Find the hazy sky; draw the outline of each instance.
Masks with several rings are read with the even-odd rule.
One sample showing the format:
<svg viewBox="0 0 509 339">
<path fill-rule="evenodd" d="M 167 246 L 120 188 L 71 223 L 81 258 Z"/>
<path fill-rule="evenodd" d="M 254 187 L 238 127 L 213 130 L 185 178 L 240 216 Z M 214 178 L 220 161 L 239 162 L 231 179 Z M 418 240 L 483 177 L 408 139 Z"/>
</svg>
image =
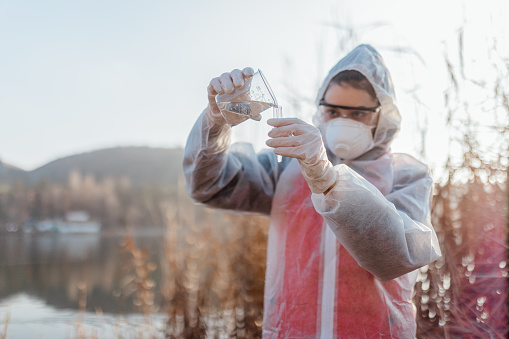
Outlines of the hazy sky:
<svg viewBox="0 0 509 339">
<path fill-rule="evenodd" d="M 193 123 L 206 104 L 206 88 L 210 79 L 232 69 L 250 66 L 263 70 L 284 109 L 285 116 L 295 115 L 310 121 L 314 108 L 308 104 L 299 114 L 289 103 L 291 95 L 313 100 L 319 83 L 329 70 L 344 54 L 337 43 L 347 41 L 346 49 L 361 43 L 370 43 L 380 51 L 392 73 L 403 121 L 401 132 L 392 149 L 418 155 L 419 143 L 417 127 L 427 121 L 428 129 L 426 161 L 435 167 L 444 160 L 447 141 L 444 119 L 443 91 L 447 83 L 444 54 L 455 54 L 459 27 L 466 27 L 465 34 L 472 42 L 465 47 L 476 56 L 479 41 L 494 34 L 504 36 L 507 32 L 500 25 L 509 12 L 505 1 L 483 1 L 481 6 L 469 1 L 332 1 L 328 0 L 308 1 L 285 0 L 281 1 L 111 1 L 0 0 L 0 160 L 30 170 L 63 156 L 119 145 L 183 146 Z M 332 25 L 356 28 L 355 36 L 345 41 L 345 32 Z M 411 99 L 412 92 L 426 105 L 418 108 Z M 500 38 L 500 51 L 509 57 L 506 42 Z M 238 141 L 247 136 L 239 128 L 236 134 Z M 396 53 L 393 48 L 404 48 L 408 53 Z"/>
</svg>

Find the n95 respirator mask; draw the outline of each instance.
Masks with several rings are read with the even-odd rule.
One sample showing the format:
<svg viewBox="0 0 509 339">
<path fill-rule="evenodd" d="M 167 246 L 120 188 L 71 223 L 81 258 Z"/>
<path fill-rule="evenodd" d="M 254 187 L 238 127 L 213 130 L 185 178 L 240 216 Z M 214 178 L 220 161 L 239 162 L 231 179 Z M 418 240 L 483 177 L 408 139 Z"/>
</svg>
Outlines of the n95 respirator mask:
<svg viewBox="0 0 509 339">
<path fill-rule="evenodd" d="M 335 118 L 325 123 L 323 128 L 325 143 L 329 150 L 341 159 L 349 160 L 357 158 L 373 147 L 373 131 L 376 126 L 369 126 L 355 120 L 342 118 Z"/>
</svg>

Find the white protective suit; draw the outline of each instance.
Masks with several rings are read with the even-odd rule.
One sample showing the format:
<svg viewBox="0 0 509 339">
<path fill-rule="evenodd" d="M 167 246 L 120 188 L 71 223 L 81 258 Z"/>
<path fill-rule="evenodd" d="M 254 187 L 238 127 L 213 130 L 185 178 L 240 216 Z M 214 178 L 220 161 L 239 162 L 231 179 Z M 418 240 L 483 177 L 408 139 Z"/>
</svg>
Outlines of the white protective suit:
<svg viewBox="0 0 509 339">
<path fill-rule="evenodd" d="M 430 222 L 430 202 L 432 194 L 432 181 L 427 166 L 407 154 L 390 154 L 390 144 L 400 125 L 400 115 L 395 105 L 392 81 L 380 55 L 370 45 L 360 45 L 346 56 L 331 70 L 318 93 L 317 102 L 323 97 L 331 78 L 343 70 L 358 70 L 372 83 L 382 108 L 374 138 L 374 146 L 355 160 L 342 162 L 328 151 L 328 155 L 340 180 L 327 195 L 312 193 L 302 175 L 298 161 L 292 158 L 284 158 L 280 164 L 271 149 L 256 154 L 249 144 L 230 144 L 231 126 L 211 124 L 205 112 L 200 116 L 191 132 L 185 149 L 184 170 L 189 193 L 194 201 L 211 207 L 271 216 L 268 244 L 263 331 L 264 338 L 367 338 L 376 337 L 415 338 L 416 326 L 412 296 L 418 268 L 435 260 L 441 255 L 436 235 Z M 315 122 L 320 125 L 321 121 L 317 115 Z"/>
</svg>

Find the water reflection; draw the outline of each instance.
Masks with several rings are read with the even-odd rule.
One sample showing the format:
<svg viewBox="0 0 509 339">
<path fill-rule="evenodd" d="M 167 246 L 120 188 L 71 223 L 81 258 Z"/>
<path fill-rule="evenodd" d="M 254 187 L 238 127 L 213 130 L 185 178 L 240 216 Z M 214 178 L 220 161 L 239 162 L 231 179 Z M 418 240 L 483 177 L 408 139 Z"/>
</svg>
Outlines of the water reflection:
<svg viewBox="0 0 509 339">
<path fill-rule="evenodd" d="M 150 323 L 147 322 L 147 318 L 140 314 L 116 315 L 76 311 L 65 309 L 57 309 L 47 305 L 41 300 L 35 297 L 20 293 L 0 301 L 0 338 L 4 334 L 3 329 L 5 318 L 9 317 L 7 332 L 7 338 L 49 338 L 53 339 L 60 338 L 70 339 L 75 338 L 164 338 L 164 328 L 167 317 L 161 314 L 154 314 L 150 316 Z"/>
<path fill-rule="evenodd" d="M 82 298 L 81 308 L 94 312 L 98 311 L 117 314 L 135 312 L 131 297 L 123 294 L 126 277 L 129 273 L 129 253 L 121 252 L 121 244 L 126 234 L 108 235 L 98 234 L 57 235 L 48 234 L 34 235 L 12 235 L 0 237 L 0 302 L 4 299 L 20 293 L 35 297 L 56 308 L 80 309 L 80 298 Z M 133 238 L 138 248 L 147 251 L 149 261 L 155 264 L 156 268 L 151 277 L 155 281 L 154 292 L 154 303 L 157 307 L 162 302 L 159 287 L 161 276 L 161 265 L 160 258 L 163 258 L 164 248 L 164 233 L 159 230 L 147 230 L 133 234 Z"/>
</svg>

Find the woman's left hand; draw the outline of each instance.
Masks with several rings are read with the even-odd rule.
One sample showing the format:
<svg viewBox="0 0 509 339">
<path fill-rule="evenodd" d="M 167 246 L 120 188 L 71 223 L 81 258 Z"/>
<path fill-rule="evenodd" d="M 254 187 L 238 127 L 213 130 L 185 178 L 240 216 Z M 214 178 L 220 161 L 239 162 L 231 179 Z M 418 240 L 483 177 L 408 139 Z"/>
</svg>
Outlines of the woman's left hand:
<svg viewBox="0 0 509 339">
<path fill-rule="evenodd" d="M 268 134 L 272 139 L 266 140 L 266 145 L 273 148 L 275 154 L 298 159 L 301 166 L 301 171 L 313 193 L 322 193 L 330 189 L 336 182 L 336 175 L 327 156 L 320 131 L 316 127 L 296 118 L 283 118 L 279 119 L 270 119 L 266 122 L 274 127 Z"/>
</svg>

